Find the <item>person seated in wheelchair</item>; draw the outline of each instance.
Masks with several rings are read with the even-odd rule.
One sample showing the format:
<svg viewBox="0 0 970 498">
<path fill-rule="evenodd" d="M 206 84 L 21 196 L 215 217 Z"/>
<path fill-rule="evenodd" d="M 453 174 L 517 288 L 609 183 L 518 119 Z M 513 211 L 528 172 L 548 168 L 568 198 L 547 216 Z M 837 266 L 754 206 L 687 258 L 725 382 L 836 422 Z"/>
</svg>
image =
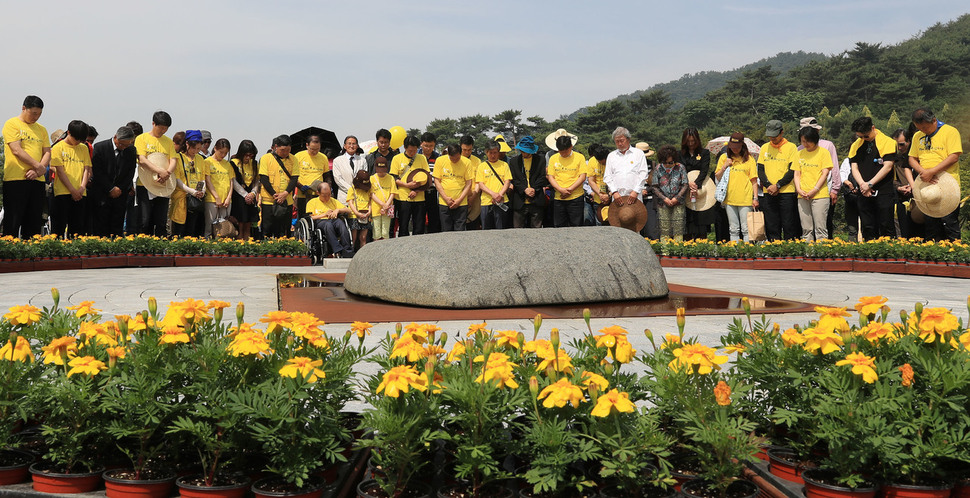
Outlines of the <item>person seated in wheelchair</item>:
<svg viewBox="0 0 970 498">
<path fill-rule="evenodd" d="M 322 231 L 332 252 L 332 257 L 353 257 L 354 253 L 352 240 L 346 222 L 342 217 L 349 215 L 350 209 L 331 195 L 331 188 L 328 182 L 321 182 L 317 187 L 318 196 L 308 201 L 306 208 L 306 213 L 311 219 L 315 227 Z"/>
</svg>

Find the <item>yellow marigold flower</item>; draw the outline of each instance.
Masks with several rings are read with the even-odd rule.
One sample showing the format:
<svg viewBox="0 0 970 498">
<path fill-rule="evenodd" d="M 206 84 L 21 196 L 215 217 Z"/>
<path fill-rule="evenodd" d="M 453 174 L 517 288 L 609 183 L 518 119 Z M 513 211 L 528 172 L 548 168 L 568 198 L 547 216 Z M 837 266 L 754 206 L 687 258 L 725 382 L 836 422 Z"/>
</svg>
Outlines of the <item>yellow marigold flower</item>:
<svg viewBox="0 0 970 498">
<path fill-rule="evenodd" d="M 457 341 L 453 346 L 446 359 L 448 362 L 452 362 L 460 360 L 466 353 L 466 347 L 462 341 Z"/>
<path fill-rule="evenodd" d="M 395 342 L 389 358 L 405 357 L 410 362 L 415 362 L 425 357 L 426 351 L 421 343 L 420 343 L 411 335 L 405 334 Z"/>
<path fill-rule="evenodd" d="M 901 372 L 902 376 L 902 385 L 905 387 L 910 387 L 912 384 L 914 373 L 912 367 L 909 363 L 907 363 L 898 368 Z"/>
<path fill-rule="evenodd" d="M 970 332 L 966 332 L 959 337 L 959 341 L 964 347 L 966 349 L 970 350 Z"/>
<path fill-rule="evenodd" d="M 34 306 L 28 304 L 10 307 L 8 313 L 4 314 L 2 317 L 15 326 L 19 325 L 28 326 L 40 320 L 40 309 Z"/>
<path fill-rule="evenodd" d="M 713 391 L 715 395 L 716 402 L 721 406 L 727 406 L 731 404 L 731 400 L 730 396 L 732 391 L 729 385 L 723 380 L 718 382 Z"/>
<path fill-rule="evenodd" d="M 100 314 L 101 310 L 93 307 L 95 301 L 82 301 L 81 303 L 75 306 L 69 306 L 65 309 L 75 311 L 75 315 L 80 318 L 90 315 L 95 315 Z"/>
<path fill-rule="evenodd" d="M 325 372 L 319 368 L 322 364 L 322 360 L 315 360 L 305 357 L 292 357 L 279 371 L 281 376 L 293 378 L 304 378 L 307 382 L 312 383 L 316 382 L 319 378 L 325 378 Z"/>
<path fill-rule="evenodd" d="M 170 324 L 163 325 L 162 334 L 159 338 L 159 343 L 163 344 L 190 343 L 190 338 L 184 329 L 175 324 Z"/>
<path fill-rule="evenodd" d="M 660 345 L 661 349 L 665 349 L 670 347 L 681 343 L 681 339 L 679 335 L 675 334 L 665 334 L 663 343 Z"/>
<path fill-rule="evenodd" d="M 427 357 L 438 356 L 443 355 L 448 353 L 448 351 L 442 347 L 436 344 L 429 344 L 424 347 L 424 356 Z"/>
<path fill-rule="evenodd" d="M 629 394 L 625 392 L 620 392 L 615 388 L 598 397 L 596 405 L 591 412 L 591 416 L 602 417 L 608 417 L 613 411 L 631 413 L 635 411 L 635 406 L 629 399 Z"/>
<path fill-rule="evenodd" d="M 931 343 L 935 341 L 937 335 L 940 335 L 940 342 L 946 342 L 946 336 L 956 330 L 959 326 L 958 320 L 948 309 L 940 307 L 934 308 L 924 308 L 920 314 L 917 329 L 920 337 L 927 343 Z M 911 317 L 911 324 L 915 319 L 915 312 Z"/>
<path fill-rule="evenodd" d="M 267 334 L 275 333 L 281 328 L 290 328 L 290 313 L 285 311 L 272 311 L 260 318 L 260 322 L 268 324 L 267 327 Z"/>
<path fill-rule="evenodd" d="M 806 340 L 804 336 L 797 330 L 793 328 L 789 328 L 784 331 L 781 336 L 783 342 L 786 347 L 790 347 L 794 345 L 799 345 L 804 344 Z"/>
<path fill-rule="evenodd" d="M 832 330 L 823 330 L 819 328 L 808 328 L 803 331 L 802 335 L 805 340 L 803 347 L 806 351 L 812 352 L 816 352 L 820 350 L 822 354 L 827 354 L 839 350 L 844 344 L 842 336 Z"/>
<path fill-rule="evenodd" d="M 404 327 L 401 337 L 409 336 L 417 342 L 422 344 L 428 341 L 429 328 L 424 324 L 418 324 L 413 322 Z"/>
<path fill-rule="evenodd" d="M 68 366 L 72 367 L 68 373 L 68 377 L 69 377 L 75 374 L 86 374 L 90 376 L 93 376 L 106 369 L 106 365 L 92 356 L 85 356 L 83 357 L 76 357 L 69 362 Z"/>
<path fill-rule="evenodd" d="M 325 325 L 325 321 L 319 320 L 313 313 L 299 312 L 290 313 L 288 324 L 286 326 L 298 337 L 305 339 L 311 339 L 317 337 L 324 332 L 318 327 Z"/>
<path fill-rule="evenodd" d="M 249 331 L 251 332 L 238 333 L 226 349 L 235 357 L 253 355 L 261 357 L 273 352 L 265 335 L 258 331 Z"/>
<path fill-rule="evenodd" d="M 407 393 L 412 388 L 416 389 L 423 392 L 427 390 L 427 377 L 419 373 L 416 368 L 410 365 L 403 365 L 394 367 L 383 375 L 382 381 L 377 388 L 376 393 L 384 392 L 386 396 L 398 398 L 401 392 Z"/>
<path fill-rule="evenodd" d="M 523 349 L 524 352 L 531 352 L 542 358 L 555 355 L 551 342 L 545 339 L 534 340 L 525 342 Z"/>
<path fill-rule="evenodd" d="M 109 358 L 116 359 L 125 359 L 127 351 L 126 347 L 122 346 L 113 346 L 106 348 L 106 352 L 109 356 Z"/>
<path fill-rule="evenodd" d="M 746 351 L 746 347 L 742 344 L 733 344 L 724 347 L 725 351 L 730 354 L 732 353 L 736 353 L 740 354 Z"/>
<path fill-rule="evenodd" d="M 879 378 L 875 370 L 874 358 L 860 353 L 850 353 L 842 360 L 836 362 L 836 366 L 852 365 L 852 371 L 854 374 L 861 375 L 863 379 L 866 383 L 872 383 Z"/>
<path fill-rule="evenodd" d="M 329 340 L 323 333 L 318 336 L 308 339 L 311 346 L 325 350 L 329 352 L 330 348 Z"/>
<path fill-rule="evenodd" d="M 626 339 L 627 333 L 628 333 L 624 328 L 614 325 L 599 330 L 599 335 L 595 337 L 597 347 L 604 347 L 611 348 L 615 346 L 618 339 Z"/>
<path fill-rule="evenodd" d="M 542 360 L 536 368 L 539 371 L 545 371 L 547 368 L 552 367 L 557 371 L 571 374 L 572 368 L 571 359 L 564 348 L 560 348 L 555 356 L 551 355 L 542 358 Z"/>
<path fill-rule="evenodd" d="M 582 385 L 587 388 L 591 385 L 596 385 L 602 393 L 604 391 L 609 387 L 609 382 L 605 378 L 600 375 L 596 374 L 592 372 L 584 371 L 581 377 L 582 381 Z"/>
<path fill-rule="evenodd" d="M 118 344 L 117 337 L 113 330 L 106 327 L 102 324 L 98 324 L 90 321 L 85 321 L 80 324 L 78 334 L 84 336 L 86 344 L 97 343 L 106 346 L 114 346 Z"/>
<path fill-rule="evenodd" d="M 146 330 L 150 324 L 154 324 L 154 320 L 149 316 L 149 323 L 146 324 L 145 320 L 141 314 L 137 314 L 133 318 L 128 320 L 128 330 L 131 332 L 137 332 Z"/>
<path fill-rule="evenodd" d="M 351 329 L 357 336 L 359 338 L 363 339 L 366 335 L 370 335 L 370 329 L 374 326 L 368 322 L 353 321 L 351 325 Z"/>
<path fill-rule="evenodd" d="M 837 307 L 828 307 L 816 306 L 815 311 L 821 314 L 816 328 L 830 331 L 834 330 L 841 331 L 848 331 L 849 327 L 848 322 L 844 318 L 852 316 L 847 312 L 845 307 L 835 308 Z"/>
<path fill-rule="evenodd" d="M 539 394 L 538 399 L 544 399 L 543 406 L 547 408 L 557 407 L 562 408 L 569 402 L 574 408 L 578 407 L 580 402 L 585 402 L 583 393 L 581 388 L 572 384 L 567 378 L 563 378 L 543 389 Z"/>
<path fill-rule="evenodd" d="M 519 387 L 514 378 L 513 367 L 518 365 L 509 361 L 508 355 L 498 352 L 494 352 L 489 355 L 488 360 L 481 374 L 474 380 L 480 383 L 494 381 L 498 387 L 508 387 L 514 389 Z M 472 361 L 477 362 L 485 362 L 484 355 L 479 355 Z"/>
<path fill-rule="evenodd" d="M 495 331 L 496 343 L 496 347 L 509 347 L 517 349 L 519 347 L 518 336 L 519 332 L 512 330 Z"/>
<path fill-rule="evenodd" d="M 17 336 L 16 344 L 12 344 L 9 340 L 0 350 L 0 358 L 9 361 L 33 362 L 34 358 L 30 346 L 29 342 L 24 336 Z"/>
<path fill-rule="evenodd" d="M 490 333 L 487 329 L 487 325 L 486 321 L 481 323 L 475 324 L 470 325 L 468 329 L 468 336 L 470 337 L 475 335 L 480 332 L 481 332 L 487 335 Z"/>
<path fill-rule="evenodd" d="M 856 335 L 863 337 L 873 344 L 884 338 L 890 340 L 890 341 L 896 339 L 895 329 L 892 325 L 882 322 L 869 322 L 867 325 L 857 330 Z"/>
<path fill-rule="evenodd" d="M 48 346 L 42 347 L 42 351 L 44 356 L 44 363 L 47 364 L 53 363 L 57 365 L 64 365 L 63 356 L 66 355 L 71 358 L 77 350 L 77 338 L 70 336 L 63 336 L 52 340 Z"/>
<path fill-rule="evenodd" d="M 681 347 L 673 351 L 675 358 L 669 364 L 670 367 L 676 369 L 690 369 L 687 373 L 709 374 L 715 369 L 720 370 L 720 364 L 726 363 L 729 357 L 717 355 L 715 349 L 699 344 L 685 344 Z"/>
<path fill-rule="evenodd" d="M 428 338 L 428 335 L 436 332 L 441 330 L 441 328 L 434 324 L 421 324 L 421 328 L 424 333 L 423 336 Z"/>
<path fill-rule="evenodd" d="M 865 297 L 861 297 L 858 302 L 854 307 L 861 315 L 866 316 L 874 315 L 880 312 L 884 304 L 888 302 L 888 298 L 881 296 L 869 296 Z"/>
<path fill-rule="evenodd" d="M 225 301 L 219 300 L 210 300 L 207 306 L 211 309 L 224 309 L 231 306 L 231 303 Z"/>
<path fill-rule="evenodd" d="M 629 363 L 636 353 L 636 351 L 626 337 L 617 338 L 616 345 L 614 349 L 609 349 L 607 355 L 610 359 L 614 357 L 613 353 L 615 349 L 616 354 L 615 360 L 621 363 Z"/>
</svg>

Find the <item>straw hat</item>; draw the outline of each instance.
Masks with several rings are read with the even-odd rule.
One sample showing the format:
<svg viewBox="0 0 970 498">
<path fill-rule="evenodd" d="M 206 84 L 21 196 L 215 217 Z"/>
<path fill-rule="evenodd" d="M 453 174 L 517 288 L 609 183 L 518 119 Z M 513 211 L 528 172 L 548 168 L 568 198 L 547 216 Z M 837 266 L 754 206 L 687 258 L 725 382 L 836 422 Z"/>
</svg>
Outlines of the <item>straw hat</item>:
<svg viewBox="0 0 970 498">
<path fill-rule="evenodd" d="M 410 190 L 419 191 L 423 191 L 429 188 L 429 183 L 430 178 L 427 171 L 422 169 L 413 169 L 408 175 L 405 182 L 409 183 L 413 181 L 419 183 L 417 187 Z"/>
<path fill-rule="evenodd" d="M 644 152 L 644 157 L 650 157 L 654 155 L 655 151 L 651 150 L 649 144 L 646 142 L 639 142 L 635 144 L 636 148 Z"/>
<path fill-rule="evenodd" d="M 695 211 L 704 211 L 714 206 L 715 202 L 716 186 L 710 177 L 706 177 L 698 186 L 696 197 L 696 202 L 691 202 L 689 192 L 688 193 L 685 204 L 688 209 Z M 700 172 L 696 170 L 688 172 L 687 176 L 689 182 L 696 182 L 698 176 Z"/>
<path fill-rule="evenodd" d="M 545 139 L 545 143 L 549 149 L 554 150 L 554 151 L 558 150 L 556 146 L 556 139 L 561 136 L 569 136 L 574 146 L 578 141 L 578 137 L 575 135 L 568 132 L 565 129 L 561 128 L 549 134 Z"/>
<path fill-rule="evenodd" d="M 637 199 L 629 202 L 629 198 L 625 198 L 612 203 L 609 207 L 606 218 L 612 226 L 626 228 L 636 232 L 640 232 L 646 224 L 647 218 L 647 210 L 643 203 Z"/>
<path fill-rule="evenodd" d="M 176 179 L 174 174 L 170 175 L 165 183 L 158 183 L 158 175 L 149 169 L 142 167 L 138 167 L 138 176 L 142 184 L 149 192 L 158 197 L 170 197 L 176 187 Z M 169 155 L 159 152 L 155 152 L 148 155 L 146 159 L 156 167 L 162 169 L 167 169 L 169 165 Z"/>
<path fill-rule="evenodd" d="M 502 153 L 507 153 L 512 150 L 508 143 L 502 135 L 497 135 L 493 138 L 499 145 L 499 151 Z"/>
<path fill-rule="evenodd" d="M 960 200 L 960 188 L 956 178 L 944 171 L 936 177 L 937 182 L 933 184 L 924 182 L 921 177 L 917 177 L 914 183 L 913 194 L 916 203 L 922 213 L 929 217 L 940 218 L 949 214 L 958 208 Z"/>
<path fill-rule="evenodd" d="M 604 223 L 608 222 L 609 204 L 596 208 L 594 208 L 594 213 L 596 218 L 600 223 Z"/>
</svg>

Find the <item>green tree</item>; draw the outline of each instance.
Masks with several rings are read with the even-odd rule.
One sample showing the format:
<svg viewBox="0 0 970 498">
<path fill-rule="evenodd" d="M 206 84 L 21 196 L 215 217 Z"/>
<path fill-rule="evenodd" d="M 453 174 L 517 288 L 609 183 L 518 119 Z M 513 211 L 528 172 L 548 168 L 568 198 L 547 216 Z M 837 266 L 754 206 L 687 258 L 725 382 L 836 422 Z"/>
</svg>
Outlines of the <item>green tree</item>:
<svg viewBox="0 0 970 498">
<path fill-rule="evenodd" d="M 503 135 L 507 142 L 512 143 L 519 138 L 522 131 L 523 124 L 521 121 L 522 110 L 509 109 L 501 112 L 492 117 L 492 130 L 497 134 Z"/>
</svg>

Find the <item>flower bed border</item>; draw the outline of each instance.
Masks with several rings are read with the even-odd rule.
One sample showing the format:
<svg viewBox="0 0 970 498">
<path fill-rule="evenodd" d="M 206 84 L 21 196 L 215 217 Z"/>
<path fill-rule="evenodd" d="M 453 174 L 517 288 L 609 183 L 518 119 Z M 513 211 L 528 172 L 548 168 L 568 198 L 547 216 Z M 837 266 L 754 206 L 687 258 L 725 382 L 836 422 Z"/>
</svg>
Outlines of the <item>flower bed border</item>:
<svg viewBox="0 0 970 498">
<path fill-rule="evenodd" d="M 938 262 L 867 260 L 849 258 L 833 259 L 809 258 L 796 257 L 791 258 L 749 259 L 732 259 L 728 258 L 718 259 L 659 256 L 661 266 L 669 268 L 701 268 L 755 270 L 782 270 L 844 272 L 863 272 L 963 278 L 970 278 L 970 264 Z"/>
<path fill-rule="evenodd" d="M 307 256 L 251 256 L 217 255 L 196 256 L 180 255 L 132 255 L 83 256 L 79 258 L 37 258 L 25 260 L 0 260 L 0 273 L 82 269 L 109 268 L 161 267 L 210 266 L 312 266 L 312 259 Z"/>
</svg>

